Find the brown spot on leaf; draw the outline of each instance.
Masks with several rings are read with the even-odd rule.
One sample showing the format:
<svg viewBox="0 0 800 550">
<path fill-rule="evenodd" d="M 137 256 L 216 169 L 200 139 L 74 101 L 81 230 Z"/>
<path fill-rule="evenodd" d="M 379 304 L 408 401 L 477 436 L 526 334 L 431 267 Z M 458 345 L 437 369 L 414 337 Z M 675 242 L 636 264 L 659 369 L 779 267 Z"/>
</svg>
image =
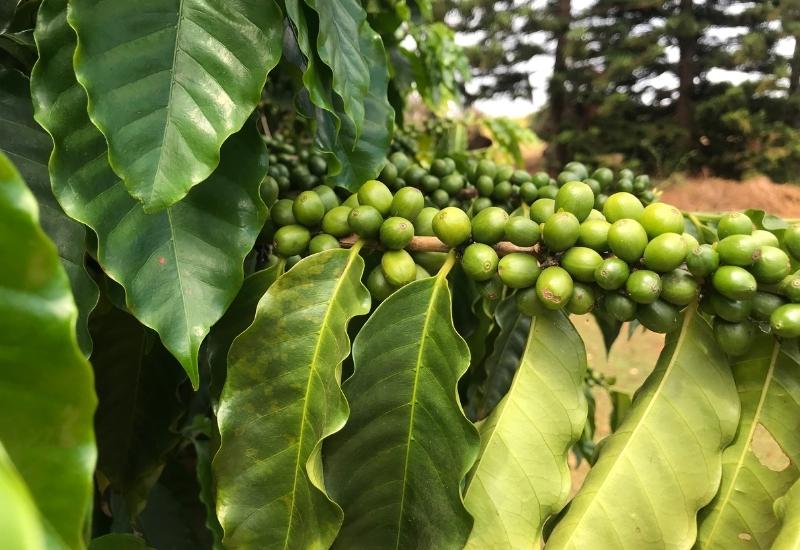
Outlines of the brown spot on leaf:
<svg viewBox="0 0 800 550">
<path fill-rule="evenodd" d="M 752 540 L 752 536 L 748 533 L 744 532 L 738 534 L 738 539 L 739 539 L 743 541 L 748 541 Z"/>
<path fill-rule="evenodd" d="M 159 265 L 163 265 L 162 266 L 166 264 L 166 260 L 165 257 L 159 255 L 158 260 Z"/>
<path fill-rule="evenodd" d="M 791 462 L 789 458 L 769 431 L 760 423 L 756 425 L 750 447 L 750 449 L 756 457 L 761 465 L 775 472 L 781 472 L 785 470 L 790 466 Z"/>
</svg>

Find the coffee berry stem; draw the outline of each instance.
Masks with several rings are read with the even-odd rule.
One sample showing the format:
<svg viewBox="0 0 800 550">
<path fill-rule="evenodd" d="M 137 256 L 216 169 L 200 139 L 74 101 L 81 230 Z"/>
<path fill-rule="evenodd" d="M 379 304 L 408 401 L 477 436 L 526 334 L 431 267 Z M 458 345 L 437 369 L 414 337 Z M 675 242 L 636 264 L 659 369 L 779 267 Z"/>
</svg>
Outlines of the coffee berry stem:
<svg viewBox="0 0 800 550">
<path fill-rule="evenodd" d="M 414 236 L 411 241 L 405 248 L 408 252 L 449 252 L 451 248 L 434 236 Z M 539 246 L 521 247 L 507 241 L 502 241 L 492 246 L 500 257 L 513 253 L 524 253 L 533 255 L 538 257 L 539 251 Z M 356 234 L 339 239 L 339 243 L 344 248 L 350 248 L 360 239 Z M 365 245 L 365 247 L 375 250 L 384 250 L 384 247 L 377 242 L 372 242 Z"/>
</svg>

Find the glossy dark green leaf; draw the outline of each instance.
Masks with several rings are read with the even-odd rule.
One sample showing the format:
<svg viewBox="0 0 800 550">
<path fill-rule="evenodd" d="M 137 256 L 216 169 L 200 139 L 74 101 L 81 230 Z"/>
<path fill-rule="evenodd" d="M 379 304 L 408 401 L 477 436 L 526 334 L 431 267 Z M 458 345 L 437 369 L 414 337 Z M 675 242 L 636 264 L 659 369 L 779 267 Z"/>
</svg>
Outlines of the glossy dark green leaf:
<svg viewBox="0 0 800 550">
<path fill-rule="evenodd" d="M 131 194 L 144 204 L 146 211 L 155 211 L 179 202 L 192 187 L 207 179 L 220 162 L 220 148 L 229 136 L 241 128 L 257 104 L 268 73 L 280 59 L 283 26 L 281 12 L 274 0 L 144 0 L 137 2 L 119 2 L 115 0 L 71 0 L 69 22 L 77 31 L 80 45 L 74 59 L 78 79 L 88 92 L 90 116 L 108 140 L 111 164 Z"/>
<path fill-rule="evenodd" d="M 529 338 L 529 332 L 531 324 L 531 317 L 522 314 L 516 306 L 516 297 L 510 297 L 499 306 L 496 313 L 496 320 L 501 329 L 495 341 L 492 352 L 485 362 L 486 379 L 483 384 L 482 399 L 478 411 L 478 419 L 483 419 L 495 408 L 511 386 L 515 374 L 519 366 Z"/>
<path fill-rule="evenodd" d="M 284 272 L 285 260 L 279 260 L 276 264 L 252 274 L 246 277 L 238 294 L 221 319 L 212 327 L 206 347 L 206 351 L 211 373 L 210 392 L 214 402 L 218 399 L 224 383 L 227 370 L 228 351 L 234 339 L 252 323 L 258 303 L 268 288 Z"/>
<path fill-rule="evenodd" d="M 47 163 L 52 147 L 47 135 L 34 120 L 29 81 L 20 73 L 0 67 L 0 150 L 9 156 L 27 182 L 39 205 L 39 219 L 43 229 L 55 243 L 71 284 L 72 290 L 79 312 L 77 327 L 79 343 L 87 357 L 91 351 L 91 340 L 88 333 L 88 317 L 97 302 L 99 293 L 84 264 L 86 232 L 83 225 L 70 219 L 61 208 L 53 195 L 47 168 Z"/>
<path fill-rule="evenodd" d="M 0 531 L 4 545 L 15 550 L 39 550 L 45 546 L 45 534 L 37 510 L 28 489 L 0 443 Z"/>
<path fill-rule="evenodd" d="M 316 11 L 318 22 L 318 34 L 316 44 L 317 54 L 322 62 L 330 68 L 332 75 L 332 88 L 342 100 L 343 110 L 354 129 L 354 136 L 357 141 L 365 119 L 365 101 L 370 89 L 371 73 L 367 58 L 360 40 L 362 26 L 366 26 L 366 13 L 359 0 L 340 0 L 333 2 L 326 0 L 305 0 L 306 4 Z"/>
<path fill-rule="evenodd" d="M 598 459 L 578 493 L 548 539 L 547 546 L 552 549 L 665 548 L 689 548 L 695 541 L 697 532 L 696 517 L 698 510 L 711 501 L 719 488 L 722 466 L 722 453 L 735 435 L 739 418 L 739 401 L 731 372 L 708 324 L 691 305 L 685 315 L 680 329 L 668 336 L 665 347 L 653 372 L 641 387 L 619 429 L 601 443 Z"/>
<path fill-rule="evenodd" d="M 91 509 L 92 479 L 96 455 L 92 424 L 96 401 L 93 389 L 91 368 L 78 347 L 74 329 L 78 313 L 70 291 L 69 281 L 54 246 L 40 227 L 36 201 L 17 171 L 4 154 L 0 153 L 0 257 L 8 259 L 0 272 L 0 426 L 0 440 L 28 488 L 48 531 L 49 545 L 77 548 L 83 546 L 84 523 Z"/>
<path fill-rule="evenodd" d="M 266 151 L 253 124 L 248 124 L 223 145 L 221 163 L 208 180 L 197 186 L 178 205 L 154 214 L 146 214 L 141 205 L 132 199 L 107 162 L 105 140 L 86 115 L 86 94 L 75 78 L 69 65 L 75 48 L 75 35 L 66 22 L 64 11 L 65 0 L 46 0 L 41 9 L 36 35 L 41 57 L 33 73 L 33 90 L 37 119 L 50 133 L 55 144 L 50 166 L 53 189 L 59 201 L 69 215 L 91 227 L 98 236 L 98 261 L 109 276 L 125 288 L 128 308 L 141 322 L 157 331 L 165 345 L 181 363 L 196 388 L 198 384 L 198 352 L 202 340 L 236 295 L 243 278 L 242 261 L 251 248 L 264 222 L 266 210 L 259 196 L 259 186 L 266 169 Z"/>
<path fill-rule="evenodd" d="M 479 426 L 481 437 L 481 452 L 468 480 L 464 498 L 465 505 L 476 520 L 466 547 L 474 549 L 540 547 L 544 522 L 563 507 L 571 490 L 571 479 L 567 458 L 570 449 L 580 436 L 587 417 L 587 402 L 583 392 L 583 382 L 587 364 L 583 342 L 568 318 L 562 312 L 543 312 L 526 322 L 529 328 L 519 368 L 510 370 L 513 381 L 499 404 Z"/>
<path fill-rule="evenodd" d="M 370 88 L 365 100 L 365 116 L 363 126 L 360 133 L 346 118 L 342 120 L 337 140 L 331 115 L 323 110 L 317 120 L 318 125 L 317 136 L 323 151 L 333 155 L 340 165 L 340 169 L 331 171 L 330 181 L 335 185 L 354 191 L 366 180 L 377 177 L 384 164 L 394 125 L 394 111 L 387 99 L 388 71 L 386 63 L 386 56 L 380 37 L 365 23 L 361 28 L 359 38 L 362 53 L 368 62 L 370 69 Z"/>
<path fill-rule="evenodd" d="M 99 401 L 95 422 L 98 451 L 98 472 L 108 483 L 113 491 L 120 493 L 127 503 L 129 512 L 133 518 L 143 509 L 148 493 L 159 477 L 165 463 L 167 453 L 180 442 L 180 436 L 175 431 L 175 425 L 183 410 L 177 392 L 179 384 L 185 380 L 185 374 L 177 362 L 162 345 L 156 333 L 142 325 L 129 314 L 107 304 L 102 312 L 100 306 L 92 316 L 90 326 L 95 342 L 92 363 L 95 374 L 95 385 Z"/>
<path fill-rule="evenodd" d="M 779 523 L 773 513 L 773 505 L 776 499 L 785 494 L 800 475 L 800 364 L 781 350 L 781 345 L 771 335 L 761 334 L 757 343 L 747 355 L 733 363 L 732 367 L 742 405 L 742 412 L 738 433 L 731 446 L 726 449 L 722 458 L 722 483 L 715 499 L 700 514 L 697 547 L 722 550 L 745 544 L 753 548 L 770 548 L 779 528 Z"/>
<path fill-rule="evenodd" d="M 775 511 L 778 518 L 781 522 L 781 528 L 770 550 L 797 550 L 800 546 L 800 481 L 796 481 L 788 492 L 777 501 L 775 507 Z"/>
<path fill-rule="evenodd" d="M 618 337 L 621 331 L 622 326 L 621 322 L 612 317 L 601 308 L 596 308 L 592 313 L 603 336 L 606 354 L 610 352 L 611 347 Z"/>
<path fill-rule="evenodd" d="M 306 257 L 274 282 L 260 301 L 254 321 L 234 342 L 230 349 L 228 373 L 217 413 L 222 445 L 214 460 L 214 471 L 217 482 L 217 512 L 225 533 L 225 548 L 329 548 L 342 521 L 342 511 L 326 494 L 322 475 L 321 441 L 344 426 L 347 415 L 347 405 L 339 385 L 342 363 L 351 349 L 346 327 L 353 316 L 367 314 L 370 306 L 369 293 L 360 281 L 365 267 L 357 246 L 349 250 L 336 249 Z"/>
<path fill-rule="evenodd" d="M 353 350 L 355 372 L 342 386 L 351 408 L 351 416 L 343 430 L 325 442 L 325 478 L 333 498 L 344 509 L 344 522 L 334 548 L 462 548 L 470 532 L 472 519 L 462 503 L 461 483 L 476 457 L 479 444 L 476 431 L 464 415 L 456 396 L 456 386 L 469 364 L 469 352 L 466 344 L 454 329 L 451 314 L 451 297 L 444 268 L 437 276 L 414 282 L 400 289 L 379 306 L 356 337 Z"/>
<path fill-rule="evenodd" d="M 130 534 L 110 534 L 92 540 L 89 546 L 89 550 L 152 550 L 143 539 Z"/>
</svg>

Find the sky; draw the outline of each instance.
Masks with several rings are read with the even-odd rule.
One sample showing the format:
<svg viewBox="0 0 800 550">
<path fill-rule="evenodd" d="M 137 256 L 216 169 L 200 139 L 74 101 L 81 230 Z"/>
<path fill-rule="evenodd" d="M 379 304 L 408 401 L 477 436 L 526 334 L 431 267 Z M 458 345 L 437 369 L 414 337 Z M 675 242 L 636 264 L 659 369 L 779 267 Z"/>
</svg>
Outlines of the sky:
<svg viewBox="0 0 800 550">
<path fill-rule="evenodd" d="M 532 97 L 528 99 L 517 98 L 513 99 L 503 97 L 483 99 L 476 102 L 475 107 L 490 116 L 525 116 L 540 109 L 547 101 L 547 84 L 553 69 L 553 55 L 541 55 L 533 57 L 520 66 L 528 71 L 533 91 Z M 708 73 L 708 79 L 712 82 L 728 81 L 738 83 L 759 77 L 744 72 L 713 69 Z M 677 88 L 677 77 L 669 72 L 644 84 L 659 88 Z M 794 39 L 786 38 L 777 45 L 779 53 L 788 57 L 792 53 L 794 46 Z M 480 38 L 460 33 L 455 37 L 458 44 L 466 46 L 474 45 Z M 577 13 L 592 5 L 594 0 L 572 0 L 572 13 Z M 719 38 L 746 32 L 746 28 L 742 27 L 725 33 L 717 32 Z M 668 60 L 676 60 L 678 55 L 677 47 L 668 47 L 666 51 Z M 546 0 L 535 0 L 534 5 L 543 6 Z M 467 85 L 469 91 L 470 86 L 477 87 L 478 81 Z"/>
</svg>

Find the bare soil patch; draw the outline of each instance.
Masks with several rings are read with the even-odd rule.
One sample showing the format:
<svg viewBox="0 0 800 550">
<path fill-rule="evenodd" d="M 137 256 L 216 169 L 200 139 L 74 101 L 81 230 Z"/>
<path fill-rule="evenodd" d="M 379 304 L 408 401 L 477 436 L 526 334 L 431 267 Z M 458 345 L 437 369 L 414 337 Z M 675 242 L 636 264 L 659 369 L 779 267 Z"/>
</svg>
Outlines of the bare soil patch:
<svg viewBox="0 0 800 550">
<path fill-rule="evenodd" d="M 694 211 L 714 212 L 736 210 L 745 210 L 751 208 L 760 209 L 779 216 L 790 218 L 800 218 L 800 185 L 790 184 L 777 184 L 764 177 L 755 178 L 744 181 L 739 181 L 708 177 L 688 178 L 679 182 L 662 184 L 663 194 L 660 201 L 672 204 L 683 210 Z"/>
</svg>

